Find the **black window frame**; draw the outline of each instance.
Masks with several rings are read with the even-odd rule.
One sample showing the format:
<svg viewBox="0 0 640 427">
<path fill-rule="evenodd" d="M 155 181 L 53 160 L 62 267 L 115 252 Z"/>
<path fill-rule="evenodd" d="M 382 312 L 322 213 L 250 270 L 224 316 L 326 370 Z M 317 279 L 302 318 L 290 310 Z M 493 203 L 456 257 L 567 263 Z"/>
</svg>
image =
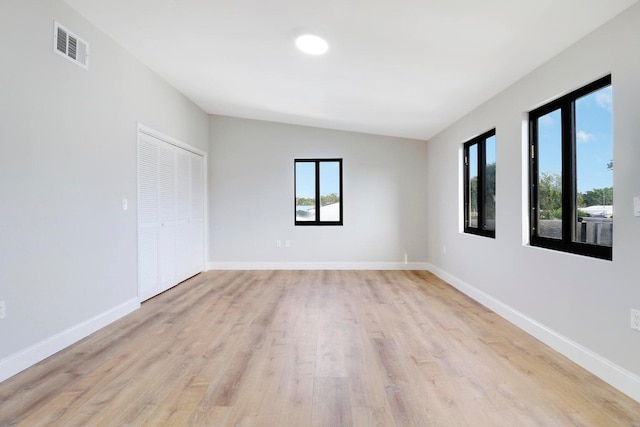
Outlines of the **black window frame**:
<svg viewBox="0 0 640 427">
<path fill-rule="evenodd" d="M 576 156 L 577 133 L 575 119 L 575 102 L 579 99 L 592 93 L 612 85 L 611 75 L 607 75 L 578 89 L 529 112 L 529 190 L 530 194 L 529 219 L 530 245 L 565 252 L 607 260 L 612 260 L 612 247 L 574 241 L 574 224 L 577 220 Z M 538 225 L 538 189 L 537 185 L 539 177 L 538 152 L 538 119 L 556 110 L 560 110 L 561 117 L 562 185 L 562 239 L 556 239 L 537 235 Z"/>
<path fill-rule="evenodd" d="M 294 159 L 294 226 L 343 226 L 343 158 L 316 158 L 310 159 L 300 158 L 298 159 Z M 320 163 L 335 163 L 339 163 L 339 204 L 339 221 L 324 221 L 320 220 L 320 205 L 321 201 L 320 188 Z M 315 163 L 315 220 L 311 221 L 298 221 L 296 214 L 296 185 L 297 181 L 296 170 L 296 165 L 299 163 Z"/>
<path fill-rule="evenodd" d="M 486 181 L 487 177 L 486 170 L 486 143 L 487 139 L 496 136 L 496 129 L 494 128 L 468 141 L 463 144 L 463 166 L 464 170 L 463 177 L 464 199 L 464 225 L 463 229 L 464 233 L 473 234 L 493 238 L 495 238 L 495 221 L 493 230 L 485 228 L 487 221 L 487 206 Z M 477 184 L 477 198 L 478 212 L 477 227 L 470 226 L 470 187 L 471 183 L 470 172 L 469 149 L 475 145 L 478 147 L 477 164 L 478 177 Z"/>
</svg>

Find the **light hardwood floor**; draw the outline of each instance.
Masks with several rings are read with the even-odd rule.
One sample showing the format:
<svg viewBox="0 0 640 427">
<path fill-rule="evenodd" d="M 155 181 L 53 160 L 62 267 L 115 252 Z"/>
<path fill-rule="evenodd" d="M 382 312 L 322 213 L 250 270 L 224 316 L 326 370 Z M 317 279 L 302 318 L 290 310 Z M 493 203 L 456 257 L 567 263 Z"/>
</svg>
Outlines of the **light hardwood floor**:
<svg viewBox="0 0 640 427">
<path fill-rule="evenodd" d="M 0 384 L 0 426 L 317 426 L 640 426 L 640 405 L 427 272 L 379 271 L 217 271 L 202 274 L 150 300 L 137 311 L 54 356 Z"/>
</svg>

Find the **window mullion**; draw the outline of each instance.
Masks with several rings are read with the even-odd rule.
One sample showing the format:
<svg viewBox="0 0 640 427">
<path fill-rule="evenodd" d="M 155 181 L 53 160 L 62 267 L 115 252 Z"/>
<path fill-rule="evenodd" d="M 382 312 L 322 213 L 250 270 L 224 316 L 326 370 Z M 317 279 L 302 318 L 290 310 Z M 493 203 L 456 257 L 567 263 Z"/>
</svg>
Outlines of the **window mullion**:
<svg viewBox="0 0 640 427">
<path fill-rule="evenodd" d="M 478 162 L 477 166 L 478 176 L 478 230 L 485 230 L 486 226 L 486 187 L 485 180 L 486 158 L 486 153 L 485 140 L 478 141 L 478 154 L 477 158 Z"/>
<path fill-rule="evenodd" d="M 316 160 L 315 165 L 315 221 L 320 223 L 320 204 L 321 206 L 320 199 L 320 162 Z"/>
<path fill-rule="evenodd" d="M 538 236 L 538 212 L 539 206 L 538 183 L 539 178 L 538 161 L 537 157 L 538 153 L 538 136 L 537 121 L 538 117 L 535 115 L 532 119 L 530 116 L 529 137 L 530 144 L 529 147 L 529 160 L 530 172 L 529 176 L 530 182 L 530 226 L 531 230 L 530 237 L 532 240 Z"/>
<path fill-rule="evenodd" d="M 561 108 L 562 110 L 562 169 L 561 173 L 562 179 L 562 240 L 565 245 L 570 245 L 572 241 L 573 231 L 573 220 L 575 216 L 573 212 L 573 203 L 572 199 L 575 192 L 575 179 L 573 178 L 575 175 L 575 138 L 574 134 L 575 116 L 574 102 L 569 102 Z"/>
<path fill-rule="evenodd" d="M 463 151 L 464 163 L 464 175 L 463 173 L 464 191 L 463 199 L 464 203 L 464 216 L 465 228 L 468 228 L 470 225 L 470 193 L 470 176 L 469 153 L 469 148 L 466 144 Z"/>
</svg>

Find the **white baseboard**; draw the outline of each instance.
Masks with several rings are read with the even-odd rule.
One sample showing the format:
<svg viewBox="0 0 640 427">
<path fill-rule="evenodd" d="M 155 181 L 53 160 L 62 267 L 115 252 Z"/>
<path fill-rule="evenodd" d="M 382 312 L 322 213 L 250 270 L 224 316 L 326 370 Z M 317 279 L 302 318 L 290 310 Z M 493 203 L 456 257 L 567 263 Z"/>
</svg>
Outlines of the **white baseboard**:
<svg viewBox="0 0 640 427">
<path fill-rule="evenodd" d="M 59 333 L 43 340 L 12 355 L 0 360 L 0 382 L 1 382 L 30 367 L 63 349 L 88 336 L 94 332 L 136 310 L 140 305 L 137 298 L 128 301 L 107 311 Z"/>
<path fill-rule="evenodd" d="M 412 262 L 408 263 L 398 262 L 208 262 L 208 270 L 427 270 L 429 263 Z"/>
<path fill-rule="evenodd" d="M 518 311 L 458 278 L 433 265 L 429 264 L 427 269 L 434 274 L 454 287 L 549 346 L 571 360 L 640 403 L 640 376 L 628 371 L 612 362 Z"/>
</svg>

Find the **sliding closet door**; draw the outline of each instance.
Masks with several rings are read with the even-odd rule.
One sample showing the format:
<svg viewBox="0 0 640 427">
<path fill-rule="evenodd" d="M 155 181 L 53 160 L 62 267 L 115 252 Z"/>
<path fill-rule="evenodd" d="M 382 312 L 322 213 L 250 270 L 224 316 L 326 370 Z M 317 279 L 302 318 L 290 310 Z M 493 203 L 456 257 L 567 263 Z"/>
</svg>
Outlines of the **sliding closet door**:
<svg viewBox="0 0 640 427">
<path fill-rule="evenodd" d="M 188 249 L 190 252 L 188 259 L 189 267 L 190 272 L 203 270 L 205 263 L 204 252 L 205 243 L 204 238 L 205 220 L 205 206 L 204 199 L 205 195 L 204 176 L 204 157 L 192 154 L 190 158 L 190 184 L 191 194 L 190 207 L 191 216 L 189 226 L 189 240 L 191 243 Z"/>
<path fill-rule="evenodd" d="M 183 280 L 201 271 L 204 264 L 204 197 L 203 174 L 203 157 L 186 152 L 178 154 L 177 161 L 177 210 L 176 233 L 176 262 L 178 279 Z"/>
<path fill-rule="evenodd" d="M 139 182 L 138 232 L 139 294 L 140 300 L 145 300 L 204 270 L 204 160 L 203 156 L 167 142 L 155 136 L 141 131 L 138 136 Z"/>
<path fill-rule="evenodd" d="M 166 290 L 177 282 L 173 282 L 176 275 L 176 261 L 175 248 L 176 230 L 177 226 L 176 221 L 176 206 L 177 202 L 176 185 L 176 153 L 173 147 L 165 143 L 159 143 L 159 208 L 158 213 L 159 217 L 158 240 L 158 270 L 160 291 Z"/>
<path fill-rule="evenodd" d="M 191 190 L 190 153 L 183 150 L 183 152 L 176 153 L 176 185 L 177 189 L 175 235 L 175 251 L 176 271 L 177 279 L 181 281 L 191 276 L 192 272 L 191 259 L 195 245 L 191 238 Z"/>
<path fill-rule="evenodd" d="M 158 229 L 159 225 L 158 214 L 159 172 L 159 148 L 157 142 L 147 135 L 139 133 L 138 138 L 138 296 L 147 295 L 158 286 L 159 279 L 158 272 Z"/>
</svg>

